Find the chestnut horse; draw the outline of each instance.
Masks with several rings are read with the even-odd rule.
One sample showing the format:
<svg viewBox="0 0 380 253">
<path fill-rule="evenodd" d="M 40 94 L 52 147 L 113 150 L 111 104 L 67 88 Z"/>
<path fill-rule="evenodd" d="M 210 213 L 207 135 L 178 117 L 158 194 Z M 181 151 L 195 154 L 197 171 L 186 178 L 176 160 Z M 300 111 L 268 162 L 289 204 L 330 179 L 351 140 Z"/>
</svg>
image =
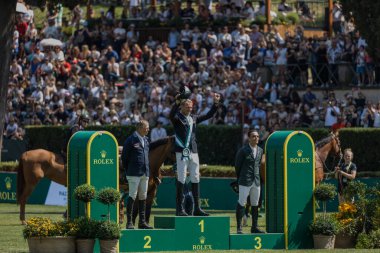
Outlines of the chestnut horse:
<svg viewBox="0 0 380 253">
<path fill-rule="evenodd" d="M 25 222 L 25 206 L 28 198 L 31 194 L 38 183 L 42 178 L 46 177 L 53 181 L 66 186 L 67 184 L 67 170 L 62 156 L 43 149 L 37 149 L 24 152 L 20 157 L 17 178 L 17 203 L 20 204 L 20 219 L 23 225 Z M 147 209 L 148 211 L 156 194 L 161 175 L 160 168 L 162 164 L 172 153 L 172 149 L 174 141 L 174 137 L 167 137 L 167 138 L 151 143 L 151 147 L 149 155 L 150 167 L 150 177 L 148 189 Z"/>
<path fill-rule="evenodd" d="M 317 142 L 315 145 L 316 150 L 315 151 L 315 181 L 318 185 L 324 178 L 324 169 L 328 171 L 328 169 L 325 163 L 326 160 L 329 154 L 333 152 L 334 155 L 339 155 L 341 160 L 342 156 L 342 153 L 341 148 L 340 141 L 338 137 L 338 132 L 334 132 L 336 133 L 331 133 L 330 135 L 323 139 Z"/>
</svg>

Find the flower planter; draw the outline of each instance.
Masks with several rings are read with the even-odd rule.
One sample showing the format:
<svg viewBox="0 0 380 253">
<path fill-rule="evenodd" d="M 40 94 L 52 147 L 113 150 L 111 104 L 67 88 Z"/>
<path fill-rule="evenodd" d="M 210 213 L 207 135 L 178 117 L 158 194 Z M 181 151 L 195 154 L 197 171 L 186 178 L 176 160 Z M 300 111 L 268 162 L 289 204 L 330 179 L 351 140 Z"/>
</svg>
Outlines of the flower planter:
<svg viewBox="0 0 380 253">
<path fill-rule="evenodd" d="M 103 253 L 118 253 L 118 239 L 114 240 L 99 240 L 100 242 L 100 252 Z"/>
<path fill-rule="evenodd" d="M 93 253 L 95 241 L 95 239 L 77 239 L 76 242 L 76 248 L 78 253 Z"/>
<path fill-rule="evenodd" d="M 355 247 L 356 239 L 354 236 L 344 235 L 346 234 L 340 233 L 336 235 L 335 244 L 335 248 L 353 248 Z"/>
<path fill-rule="evenodd" d="M 71 253 L 76 252 L 75 243 L 75 237 L 66 237 L 59 236 L 55 237 L 35 237 L 29 238 L 27 239 L 30 253 Z"/>
<path fill-rule="evenodd" d="M 335 240 L 335 235 L 330 236 L 328 235 L 313 235 L 314 244 L 314 248 L 317 249 L 332 249 L 334 248 Z"/>
</svg>

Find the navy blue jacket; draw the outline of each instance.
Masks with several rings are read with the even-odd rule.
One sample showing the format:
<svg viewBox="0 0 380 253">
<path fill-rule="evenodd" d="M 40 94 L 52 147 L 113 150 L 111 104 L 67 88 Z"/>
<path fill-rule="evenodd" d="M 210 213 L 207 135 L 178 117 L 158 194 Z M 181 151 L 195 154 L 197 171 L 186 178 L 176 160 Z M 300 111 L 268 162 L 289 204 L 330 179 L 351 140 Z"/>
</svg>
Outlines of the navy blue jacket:
<svg viewBox="0 0 380 253">
<path fill-rule="evenodd" d="M 179 105 L 174 104 L 171 110 L 169 117 L 173 125 L 175 134 L 184 144 L 188 131 L 190 130 L 190 126 L 187 121 L 185 116 L 179 111 Z M 190 114 L 190 117 L 192 117 L 193 121 L 192 131 L 190 139 L 189 148 L 192 153 L 198 153 L 197 149 L 196 138 L 196 124 L 206 120 L 212 118 L 217 111 L 218 105 L 214 104 L 206 115 L 196 115 Z M 176 143 L 175 146 L 175 152 L 182 152 L 183 148 Z"/>
<path fill-rule="evenodd" d="M 143 176 L 144 174 L 149 177 L 149 143 L 147 137 L 143 137 L 145 143 L 143 148 L 141 143 L 138 137 L 136 131 L 132 135 L 127 138 L 123 146 L 122 157 L 122 164 L 127 176 Z"/>
</svg>

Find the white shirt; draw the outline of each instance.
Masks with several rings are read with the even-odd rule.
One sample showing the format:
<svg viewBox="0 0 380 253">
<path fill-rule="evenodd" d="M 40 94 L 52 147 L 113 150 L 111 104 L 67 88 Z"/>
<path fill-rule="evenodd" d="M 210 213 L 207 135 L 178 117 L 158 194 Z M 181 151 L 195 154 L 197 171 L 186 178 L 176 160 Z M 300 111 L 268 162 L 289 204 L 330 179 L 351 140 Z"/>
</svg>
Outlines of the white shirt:
<svg viewBox="0 0 380 253">
<path fill-rule="evenodd" d="M 249 144 L 250 147 L 252 151 L 253 157 L 256 158 L 257 152 L 257 146 L 253 147 Z"/>
<path fill-rule="evenodd" d="M 155 127 L 157 128 L 153 128 L 151 132 L 151 142 L 153 142 L 159 139 L 161 139 L 167 137 L 167 133 L 165 128 L 159 128 Z"/>
<path fill-rule="evenodd" d="M 139 139 L 139 141 L 141 142 L 143 149 L 145 145 L 143 144 L 145 144 L 144 139 L 143 135 L 142 137 L 136 130 L 136 134 Z"/>
</svg>

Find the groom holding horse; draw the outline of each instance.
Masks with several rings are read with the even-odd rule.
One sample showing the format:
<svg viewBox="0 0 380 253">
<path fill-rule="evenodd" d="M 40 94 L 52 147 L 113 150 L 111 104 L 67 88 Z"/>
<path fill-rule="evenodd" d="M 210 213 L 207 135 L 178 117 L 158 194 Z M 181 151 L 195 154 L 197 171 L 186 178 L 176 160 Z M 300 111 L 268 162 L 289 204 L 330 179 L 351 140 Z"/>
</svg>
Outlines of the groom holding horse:
<svg viewBox="0 0 380 253">
<path fill-rule="evenodd" d="M 199 184 L 200 180 L 199 165 L 199 159 L 195 134 L 196 132 L 196 125 L 201 122 L 211 118 L 216 113 L 220 99 L 220 94 L 214 94 L 214 103 L 209 112 L 204 115 L 194 115 L 191 113 L 193 108 L 193 103 L 189 98 L 191 94 L 190 90 L 185 86 L 181 88 L 181 94 L 177 94 L 175 98 L 175 103 L 172 108 L 169 116 L 174 128 L 175 136 L 175 148 L 177 168 L 176 202 L 176 216 L 188 216 L 183 207 L 184 197 L 184 187 L 187 171 L 190 173 L 191 189 L 194 200 L 194 216 L 207 216 L 209 215 L 200 208 L 200 191 Z"/>
</svg>

